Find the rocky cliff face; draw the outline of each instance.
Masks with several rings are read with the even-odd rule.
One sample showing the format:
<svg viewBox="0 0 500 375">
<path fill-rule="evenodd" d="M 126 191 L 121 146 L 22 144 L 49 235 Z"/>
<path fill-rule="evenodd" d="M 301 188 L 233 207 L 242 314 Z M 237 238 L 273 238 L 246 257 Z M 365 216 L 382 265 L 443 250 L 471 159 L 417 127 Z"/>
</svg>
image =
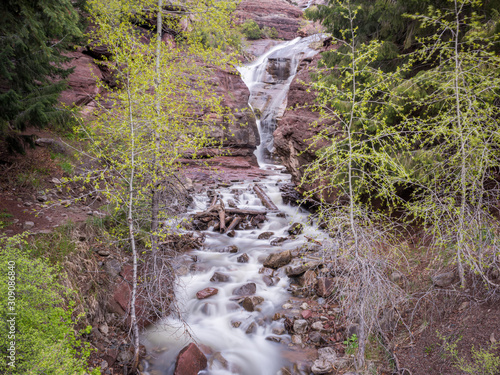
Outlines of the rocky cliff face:
<svg viewBox="0 0 500 375">
<path fill-rule="evenodd" d="M 328 121 L 320 120 L 320 114 L 315 109 L 314 105 L 316 97 L 316 93 L 307 91 L 308 85 L 311 81 L 311 73 L 316 67 L 322 55 L 316 55 L 315 58 L 303 60 L 298 72 L 291 84 L 288 96 L 288 100 L 287 109 L 282 117 L 278 120 L 277 127 L 273 134 L 276 153 L 292 175 L 292 182 L 298 184 L 303 176 L 304 168 L 314 160 L 316 151 L 329 144 L 325 141 L 313 144 L 312 138 L 328 127 L 334 126 L 334 122 Z M 304 186 L 301 190 L 314 188 L 314 186 Z"/>
<path fill-rule="evenodd" d="M 243 0 L 238 6 L 236 13 L 237 18 L 242 22 L 248 19 L 252 19 L 262 28 L 266 27 L 275 28 L 278 33 L 278 38 L 288 40 L 296 38 L 300 22 L 303 13 L 301 9 L 291 4 L 284 0 Z"/>
</svg>

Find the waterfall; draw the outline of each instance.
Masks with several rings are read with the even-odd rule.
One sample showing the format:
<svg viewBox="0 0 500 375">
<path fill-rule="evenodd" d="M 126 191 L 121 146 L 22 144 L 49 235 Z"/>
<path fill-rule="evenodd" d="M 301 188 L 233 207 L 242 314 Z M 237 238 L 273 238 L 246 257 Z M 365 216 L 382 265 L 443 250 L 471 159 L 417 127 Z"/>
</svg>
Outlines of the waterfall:
<svg viewBox="0 0 500 375">
<path fill-rule="evenodd" d="M 148 349 L 148 353 L 155 353 L 156 358 L 149 363 L 151 371 L 166 375 L 173 374 L 177 354 L 187 343 L 195 341 L 203 348 L 208 358 L 208 368 L 200 373 L 211 375 L 239 374 L 244 375 L 272 375 L 281 374 L 281 367 L 287 364 L 282 354 L 287 345 L 291 340 L 284 328 L 284 318 L 273 319 L 274 315 L 290 297 L 287 289 L 289 281 L 283 269 L 275 271 L 271 284 L 261 272 L 262 262 L 271 252 L 296 249 L 306 242 L 305 236 L 320 237 L 320 231 L 307 224 L 308 213 L 284 204 L 279 189 L 280 184 L 290 181 L 290 175 L 277 173 L 259 182 L 278 208 L 280 212 L 267 212 L 267 219 L 257 227 L 237 230 L 233 238 L 210 229 L 205 231 L 206 239 L 203 249 L 193 251 L 180 260 L 184 275 L 178 277 L 178 285 L 175 292 L 181 316 L 171 316 L 147 331 L 142 341 Z M 272 164 L 273 143 L 272 136 L 278 118 L 283 115 L 286 106 L 288 89 L 302 59 L 311 57 L 317 52 L 308 46 L 319 37 L 299 38 L 278 45 L 252 63 L 238 69 L 251 94 L 249 103 L 256 115 L 262 141 L 256 152 L 260 167 L 270 169 L 282 169 L 280 165 Z M 263 205 L 248 181 L 217 189 L 226 207 L 236 204 L 241 209 L 264 210 Z M 249 283 L 255 284 L 255 295 L 264 299 L 253 312 L 241 307 L 241 297 L 234 295 L 235 289 Z M 271 240 L 288 236 L 288 230 L 292 222 L 304 223 L 304 233 L 275 246 L 271 245 Z M 210 200 L 205 194 L 195 197 L 195 205 L 192 212 L 206 210 L 210 204 Z M 198 299 L 195 293 L 208 287 L 218 288 L 217 294 L 205 299 Z M 227 277 L 224 282 L 211 281 L 216 271 Z M 239 258 L 244 252 L 248 257 L 246 262 L 241 262 Z M 259 236 L 265 232 L 272 233 L 272 238 Z M 198 260 L 187 267 L 181 263 L 189 264 L 193 257 Z M 230 247 L 237 253 L 229 252 Z"/>
</svg>

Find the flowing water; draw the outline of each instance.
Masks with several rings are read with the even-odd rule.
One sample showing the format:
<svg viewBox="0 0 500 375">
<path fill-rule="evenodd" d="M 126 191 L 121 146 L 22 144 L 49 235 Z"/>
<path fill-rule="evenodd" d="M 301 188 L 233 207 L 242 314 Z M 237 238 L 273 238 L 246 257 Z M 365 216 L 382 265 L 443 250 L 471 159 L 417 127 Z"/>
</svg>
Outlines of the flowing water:
<svg viewBox="0 0 500 375">
<path fill-rule="evenodd" d="M 273 285 L 266 284 L 261 273 L 262 261 L 272 252 L 295 249 L 306 243 L 305 236 L 316 237 L 321 235 L 317 229 L 307 224 L 307 213 L 299 209 L 283 204 L 279 188 L 281 184 L 289 182 L 291 176 L 279 172 L 284 168 L 272 163 L 272 135 L 277 119 L 285 111 L 288 88 L 302 59 L 311 57 L 318 52 L 308 47 L 316 38 L 299 38 L 276 46 L 252 63 L 239 69 L 251 93 L 249 104 L 260 118 L 258 124 L 261 135 L 261 144 L 256 152 L 261 168 L 277 172 L 259 183 L 277 206 L 280 212 L 268 212 L 266 221 L 257 228 L 238 230 L 233 238 L 210 229 L 205 231 L 206 239 L 203 249 L 193 251 L 188 255 L 196 259 L 194 269 L 179 277 L 176 292 L 180 316 L 171 316 L 145 334 L 143 341 L 150 353 L 158 353 L 153 366 L 161 374 L 173 374 L 177 353 L 188 343 L 194 341 L 210 352 L 208 356 L 209 366 L 202 374 L 219 375 L 233 374 L 256 375 L 276 375 L 285 363 L 281 353 L 286 346 L 273 341 L 289 342 L 290 338 L 283 329 L 283 319 L 273 320 L 273 316 L 291 296 L 288 290 L 289 280 L 283 272 L 276 272 L 273 278 Z M 227 207 L 234 202 L 241 209 L 267 210 L 253 191 L 251 182 L 243 182 L 217 190 Z M 238 304 L 240 297 L 233 295 L 235 289 L 247 283 L 256 283 L 256 295 L 265 298 L 255 311 L 247 311 Z M 304 223 L 304 233 L 277 246 L 269 245 L 272 239 L 289 236 L 287 231 L 294 222 Z M 197 196 L 191 212 L 198 212 L 207 209 L 210 204 L 209 196 Z M 196 293 L 207 287 L 218 288 L 218 294 L 205 299 L 197 299 Z M 227 282 L 215 282 L 209 281 L 216 271 L 230 277 Z M 268 239 L 258 239 L 259 234 L 273 231 L 272 237 Z M 239 263 L 237 259 L 245 252 L 249 259 L 247 263 Z M 237 253 L 230 253 L 227 249 L 234 244 L 238 249 Z"/>
</svg>

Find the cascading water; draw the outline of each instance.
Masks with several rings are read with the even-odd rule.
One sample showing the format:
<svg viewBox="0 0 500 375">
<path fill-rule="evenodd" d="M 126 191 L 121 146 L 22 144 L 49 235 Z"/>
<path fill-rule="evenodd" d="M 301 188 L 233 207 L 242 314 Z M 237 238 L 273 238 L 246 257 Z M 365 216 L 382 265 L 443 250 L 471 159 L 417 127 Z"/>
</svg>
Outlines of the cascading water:
<svg viewBox="0 0 500 375">
<path fill-rule="evenodd" d="M 276 342 L 289 342 L 290 338 L 284 329 L 283 319 L 273 320 L 274 314 L 290 296 L 287 291 L 288 279 L 284 272 L 275 272 L 272 278 L 265 279 L 260 272 L 263 260 L 272 252 L 296 249 L 305 243 L 305 236 L 316 237 L 320 236 L 319 230 L 307 225 L 307 213 L 283 204 L 278 184 L 290 181 L 290 175 L 276 173 L 260 182 L 267 194 L 278 207 L 279 212 L 267 212 L 267 219 L 257 228 L 237 230 L 233 238 L 210 229 L 205 231 L 206 239 L 203 249 L 191 252 L 190 256 L 198 259 L 189 272 L 186 267 L 184 276 L 179 276 L 176 294 L 180 316 L 171 316 L 147 332 L 142 340 L 150 353 L 157 353 L 149 370 L 162 374 L 173 374 L 176 356 L 183 347 L 194 340 L 208 356 L 208 368 L 200 373 L 212 375 L 243 374 L 248 375 L 277 375 L 285 362 L 281 354 L 284 346 Z M 288 88 L 302 58 L 312 57 L 317 52 L 307 46 L 314 38 L 297 39 L 278 45 L 249 65 L 239 68 L 244 82 L 248 85 L 251 95 L 249 103 L 257 114 L 261 143 L 256 153 L 262 168 L 279 170 L 283 167 L 270 164 L 272 149 L 272 136 L 277 118 L 285 111 Z M 266 210 L 253 190 L 249 181 L 217 190 L 226 207 L 236 204 L 239 209 Z M 255 295 L 264 299 L 254 310 L 241 307 L 241 297 L 233 294 L 236 289 L 252 282 L 256 288 Z M 303 234 L 284 242 L 277 247 L 270 244 L 272 239 L 289 236 L 287 231 L 293 221 L 305 224 Z M 202 211 L 208 208 L 210 201 L 208 197 L 197 196 L 193 211 Z M 218 288 L 217 294 L 205 299 L 198 299 L 195 293 L 208 287 Z M 273 232 L 272 237 L 265 239 L 258 238 L 263 232 Z M 245 252 L 249 258 L 243 264 L 239 258 Z M 216 272 L 223 275 L 218 281 L 212 281 Z"/>
</svg>

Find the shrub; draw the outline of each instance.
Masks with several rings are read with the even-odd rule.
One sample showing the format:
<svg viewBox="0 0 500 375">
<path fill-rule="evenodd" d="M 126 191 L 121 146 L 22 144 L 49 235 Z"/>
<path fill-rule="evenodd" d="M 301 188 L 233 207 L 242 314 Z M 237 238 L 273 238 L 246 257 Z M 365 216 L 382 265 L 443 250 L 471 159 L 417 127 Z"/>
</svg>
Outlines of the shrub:
<svg viewBox="0 0 500 375">
<path fill-rule="evenodd" d="M 30 252 L 24 235 L 18 235 L 11 238 L 0 237 L 0 314 L 2 318 L 0 322 L 0 350 L 3 354 L 0 358 L 0 374 L 21 374 L 25 375 L 46 374 L 58 375 L 91 373 L 87 366 L 87 360 L 90 354 L 89 344 L 80 342 L 81 334 L 89 332 L 90 327 L 75 333 L 75 324 L 78 319 L 73 316 L 72 292 L 61 285 L 58 281 L 59 270 L 42 259 L 36 259 Z M 91 374 L 98 374 L 100 370 L 96 369 Z"/>
<path fill-rule="evenodd" d="M 253 40 L 258 39 L 262 37 L 262 32 L 259 27 L 257 23 L 253 20 L 249 19 L 244 22 L 241 26 L 241 30 L 244 35 L 249 39 Z"/>
</svg>

